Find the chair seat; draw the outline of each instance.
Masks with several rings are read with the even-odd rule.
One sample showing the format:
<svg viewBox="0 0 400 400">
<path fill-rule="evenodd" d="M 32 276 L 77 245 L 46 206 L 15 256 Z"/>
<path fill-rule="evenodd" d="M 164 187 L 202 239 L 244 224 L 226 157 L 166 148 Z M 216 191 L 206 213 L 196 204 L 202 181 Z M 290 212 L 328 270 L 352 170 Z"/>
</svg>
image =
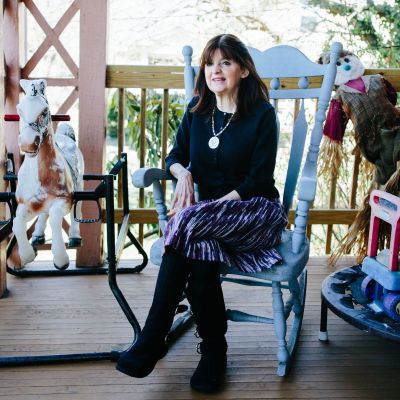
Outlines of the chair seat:
<svg viewBox="0 0 400 400">
<path fill-rule="evenodd" d="M 274 265 L 271 269 L 265 271 L 253 273 L 249 273 L 243 272 L 236 268 L 221 264 L 220 271 L 221 274 L 232 274 L 264 280 L 277 281 L 288 281 L 298 277 L 304 269 L 309 257 L 309 242 L 307 238 L 301 248 L 299 253 L 295 254 L 292 251 L 292 239 L 293 231 L 289 230 L 284 230 L 281 243 L 275 248 L 283 258 L 282 262 Z"/>
<path fill-rule="evenodd" d="M 243 272 L 234 267 L 230 267 L 225 264 L 221 264 L 220 271 L 221 274 L 231 274 L 244 276 L 258 279 L 274 281 L 286 281 L 298 277 L 305 267 L 309 256 L 309 241 L 307 239 L 301 248 L 299 253 L 295 254 L 292 251 L 292 237 L 293 231 L 285 230 L 283 233 L 281 243 L 276 248 L 279 253 L 283 258 L 282 263 L 276 264 L 270 270 L 254 273 L 249 273 Z M 153 264 L 160 265 L 163 251 L 163 238 L 160 238 L 155 241 L 150 250 L 150 259 Z"/>
</svg>

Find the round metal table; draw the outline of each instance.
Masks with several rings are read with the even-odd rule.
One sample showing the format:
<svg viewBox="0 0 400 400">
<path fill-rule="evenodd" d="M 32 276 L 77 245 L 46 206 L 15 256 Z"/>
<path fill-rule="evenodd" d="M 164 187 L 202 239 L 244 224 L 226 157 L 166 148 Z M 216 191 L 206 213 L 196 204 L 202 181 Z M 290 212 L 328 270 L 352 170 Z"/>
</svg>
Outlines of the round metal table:
<svg viewBox="0 0 400 400">
<path fill-rule="evenodd" d="M 361 283 L 366 275 L 361 269 L 361 265 L 355 265 L 355 266 L 344 268 L 329 275 L 323 282 L 321 292 L 321 305 L 320 340 L 324 341 L 328 340 L 327 327 L 327 312 L 328 308 L 339 317 L 351 324 L 364 331 L 375 334 L 394 341 L 400 341 L 400 323 L 393 320 L 382 313 L 378 314 L 371 310 L 367 305 L 368 301 L 361 290 Z"/>
</svg>

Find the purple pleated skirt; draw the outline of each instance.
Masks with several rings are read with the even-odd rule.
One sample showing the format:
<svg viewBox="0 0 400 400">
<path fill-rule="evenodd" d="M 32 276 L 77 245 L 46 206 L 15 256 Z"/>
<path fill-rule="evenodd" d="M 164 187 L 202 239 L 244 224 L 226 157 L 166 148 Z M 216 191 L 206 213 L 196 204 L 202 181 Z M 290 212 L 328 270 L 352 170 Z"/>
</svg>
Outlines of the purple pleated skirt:
<svg viewBox="0 0 400 400">
<path fill-rule="evenodd" d="M 282 233 L 288 222 L 282 206 L 279 200 L 272 201 L 262 197 L 255 197 L 245 201 L 230 200 L 218 201 L 202 201 L 180 211 L 168 222 L 164 235 L 164 245 L 172 247 L 182 255 L 191 259 L 210 261 L 219 261 L 245 272 L 257 272 L 269 269 L 275 264 L 283 260 L 274 247 L 281 241 Z"/>
</svg>

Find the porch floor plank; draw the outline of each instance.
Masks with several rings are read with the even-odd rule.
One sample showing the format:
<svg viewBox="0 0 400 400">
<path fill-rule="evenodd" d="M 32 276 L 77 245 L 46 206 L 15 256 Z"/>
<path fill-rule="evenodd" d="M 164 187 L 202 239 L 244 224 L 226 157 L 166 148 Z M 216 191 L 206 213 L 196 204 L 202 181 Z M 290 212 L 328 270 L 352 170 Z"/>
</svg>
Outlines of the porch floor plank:
<svg viewBox="0 0 400 400">
<path fill-rule="evenodd" d="M 199 359 L 195 347 L 198 340 L 194 337 L 192 328 L 173 344 L 167 356 L 159 362 L 151 375 L 143 379 L 134 379 L 117 372 L 110 361 L 0 368 L 0 400 L 87 400 L 238 399 L 400 399 L 400 346 L 356 329 L 331 313 L 328 318 L 329 343 L 325 344 L 318 341 L 321 281 L 334 270 L 327 266 L 325 257 L 312 257 L 309 263 L 309 276 L 306 306 L 301 337 L 294 365 L 287 378 L 276 377 L 275 337 L 271 326 L 230 322 L 227 337 L 229 346 L 226 388 L 215 395 L 202 395 L 191 390 L 188 383 Z M 106 276 L 84 276 L 19 278 L 8 276 L 8 296 L 0 300 L 0 357 L 10 356 L 111 351 L 126 347 L 132 339 L 131 329 L 109 290 Z M 144 320 L 153 294 L 157 268 L 149 265 L 140 275 L 120 275 L 117 281 L 141 324 Z M 224 283 L 225 300 L 229 309 L 244 303 L 246 310 L 266 314 L 272 307 L 262 288 L 252 289 Z M 348 256 L 340 260 L 337 268 L 352 265 L 355 261 Z"/>
</svg>

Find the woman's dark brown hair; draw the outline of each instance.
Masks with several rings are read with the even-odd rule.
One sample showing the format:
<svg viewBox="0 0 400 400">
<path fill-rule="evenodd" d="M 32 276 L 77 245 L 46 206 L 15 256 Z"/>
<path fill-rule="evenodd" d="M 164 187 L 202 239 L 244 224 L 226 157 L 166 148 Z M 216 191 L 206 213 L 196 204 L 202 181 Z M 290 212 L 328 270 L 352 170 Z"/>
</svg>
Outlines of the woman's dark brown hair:
<svg viewBox="0 0 400 400">
<path fill-rule="evenodd" d="M 235 119 L 250 114 L 253 107 L 257 101 L 262 100 L 269 101 L 268 89 L 257 73 L 254 63 L 246 47 L 236 36 L 229 34 L 223 34 L 210 39 L 201 55 L 199 72 L 195 86 L 195 95 L 199 96 L 199 102 L 190 110 L 203 114 L 210 114 L 216 103 L 215 94 L 211 92 L 206 83 L 205 76 L 205 68 L 206 64 L 211 62 L 215 51 L 218 49 L 224 58 L 235 61 L 240 65 L 242 69 L 246 69 L 250 72 L 247 77 L 241 79 L 239 86 Z"/>
</svg>

